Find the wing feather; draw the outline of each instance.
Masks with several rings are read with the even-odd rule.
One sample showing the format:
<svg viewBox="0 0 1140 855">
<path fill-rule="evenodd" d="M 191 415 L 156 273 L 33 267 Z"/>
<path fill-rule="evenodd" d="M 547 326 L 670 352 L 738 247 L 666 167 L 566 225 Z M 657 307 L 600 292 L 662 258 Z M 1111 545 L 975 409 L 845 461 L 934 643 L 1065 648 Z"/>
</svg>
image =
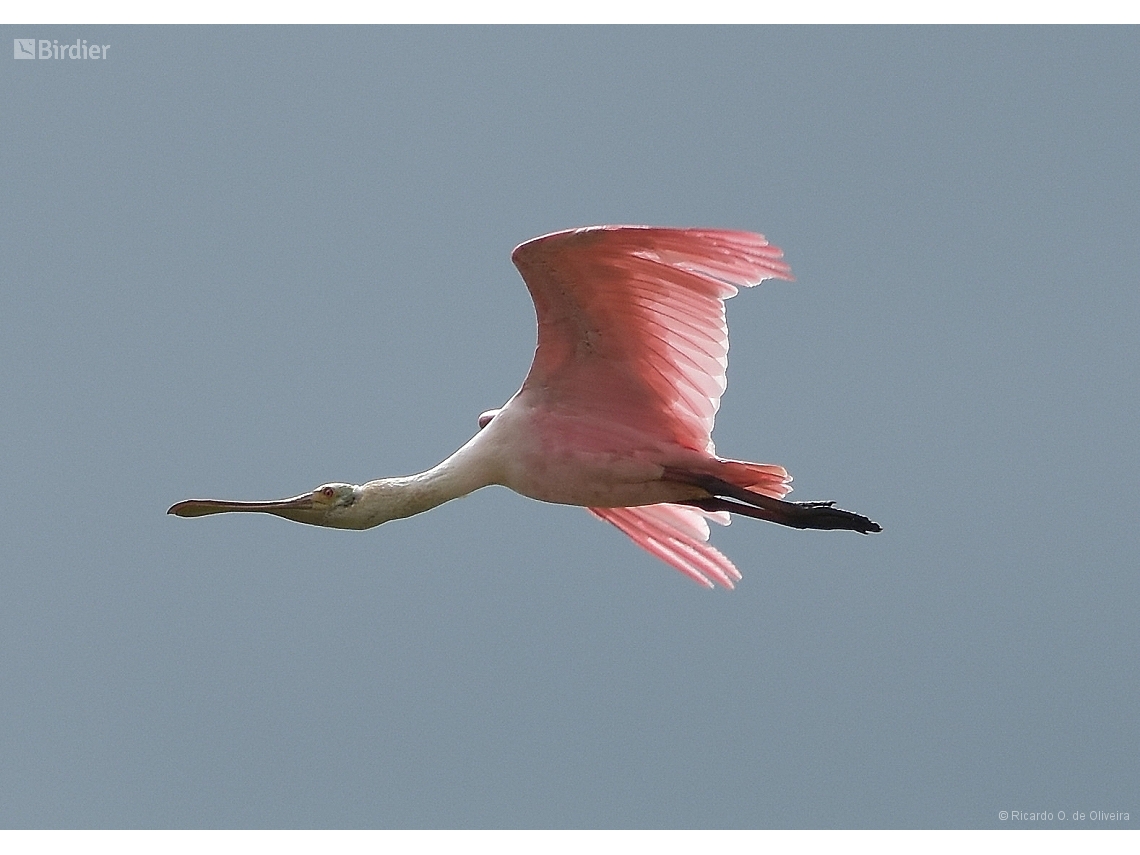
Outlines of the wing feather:
<svg viewBox="0 0 1140 855">
<path fill-rule="evenodd" d="M 646 551 L 669 564 L 698 583 L 711 588 L 714 581 L 729 589 L 743 577 L 731 561 L 708 543 L 709 533 L 707 518 L 727 526 L 728 514 L 710 514 L 694 508 L 671 504 L 657 504 L 630 508 L 587 508 L 592 515 L 615 526 Z"/>
<path fill-rule="evenodd" d="M 711 432 L 726 381 L 728 338 L 723 301 L 738 291 L 772 277 L 791 279 L 790 268 L 780 260 L 783 254 L 761 235 L 731 231 L 620 226 L 601 226 L 556 233 L 531 240 L 517 247 L 512 256 L 534 299 L 539 329 L 537 351 L 523 390 L 540 391 L 554 405 L 601 416 L 606 420 L 694 450 L 713 452 Z"/>
</svg>

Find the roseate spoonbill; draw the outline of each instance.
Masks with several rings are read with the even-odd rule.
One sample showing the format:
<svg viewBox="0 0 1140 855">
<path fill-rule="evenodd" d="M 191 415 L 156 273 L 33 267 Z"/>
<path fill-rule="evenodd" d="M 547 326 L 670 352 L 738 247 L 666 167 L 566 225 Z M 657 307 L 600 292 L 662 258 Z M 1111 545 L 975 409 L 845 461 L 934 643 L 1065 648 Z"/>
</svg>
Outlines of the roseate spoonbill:
<svg viewBox="0 0 1140 855">
<path fill-rule="evenodd" d="M 501 485 L 539 501 L 584 506 L 593 515 L 614 525 L 643 548 L 708 588 L 714 581 L 730 589 L 741 576 L 731 561 L 710 545 L 708 519 L 727 525 L 730 512 L 797 528 L 879 532 L 880 526 L 866 517 L 834 507 L 832 502 L 787 503 L 791 480 L 783 466 L 724 459 L 715 455 L 710 433 L 726 382 L 728 339 L 723 300 L 769 277 L 792 278 L 779 250 L 757 234 L 724 230 L 601 226 L 552 233 L 523 243 L 511 254 L 536 304 L 538 342 L 533 364 L 519 391 L 500 409 L 481 414 L 477 434 L 447 459 L 421 474 L 375 480 L 361 485 L 330 483 L 293 498 L 261 502 L 190 500 L 176 503 L 168 512 L 185 518 L 234 511 L 267 513 L 306 524 L 360 530 L 424 511 L 488 485 Z"/>
</svg>

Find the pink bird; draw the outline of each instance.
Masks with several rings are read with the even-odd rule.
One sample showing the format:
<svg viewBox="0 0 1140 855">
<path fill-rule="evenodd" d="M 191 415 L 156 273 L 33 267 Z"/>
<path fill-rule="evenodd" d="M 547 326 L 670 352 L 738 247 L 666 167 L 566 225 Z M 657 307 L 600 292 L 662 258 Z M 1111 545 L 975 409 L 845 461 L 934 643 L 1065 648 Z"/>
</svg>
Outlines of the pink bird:
<svg viewBox="0 0 1140 855">
<path fill-rule="evenodd" d="M 167 513 L 188 517 L 227 512 L 262 512 L 313 525 L 360 530 L 416 514 L 486 486 L 501 485 L 541 502 L 585 506 L 591 514 L 616 526 L 637 544 L 702 585 L 732 587 L 742 576 L 732 562 L 708 543 L 710 519 L 724 525 L 735 513 L 797 528 L 882 531 L 874 521 L 825 502 L 784 502 L 791 480 L 784 467 L 721 458 L 716 455 L 710 433 L 726 383 L 728 339 L 723 300 L 770 277 L 792 278 L 779 250 L 757 234 L 722 230 L 600 226 L 553 233 L 521 244 L 511 255 L 536 304 L 538 343 L 533 364 L 519 391 L 500 409 L 483 413 L 475 436 L 442 463 L 420 474 L 375 480 L 361 485 L 330 483 L 290 499 L 261 502 L 190 500 L 177 503 Z"/>
</svg>

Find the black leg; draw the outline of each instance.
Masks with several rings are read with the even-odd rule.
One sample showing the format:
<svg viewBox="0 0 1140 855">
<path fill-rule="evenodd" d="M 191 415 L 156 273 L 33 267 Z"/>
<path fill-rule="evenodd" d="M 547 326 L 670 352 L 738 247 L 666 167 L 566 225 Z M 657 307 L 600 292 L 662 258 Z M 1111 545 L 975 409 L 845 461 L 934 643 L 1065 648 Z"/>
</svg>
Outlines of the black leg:
<svg viewBox="0 0 1140 855">
<path fill-rule="evenodd" d="M 866 534 L 882 531 L 881 526 L 864 516 L 835 507 L 833 502 L 788 502 L 761 495 L 729 483 L 710 475 L 689 473 L 677 470 L 666 469 L 665 478 L 701 487 L 711 493 L 710 498 L 691 500 L 683 503 L 712 512 L 727 511 L 800 529 L 851 530 Z"/>
</svg>

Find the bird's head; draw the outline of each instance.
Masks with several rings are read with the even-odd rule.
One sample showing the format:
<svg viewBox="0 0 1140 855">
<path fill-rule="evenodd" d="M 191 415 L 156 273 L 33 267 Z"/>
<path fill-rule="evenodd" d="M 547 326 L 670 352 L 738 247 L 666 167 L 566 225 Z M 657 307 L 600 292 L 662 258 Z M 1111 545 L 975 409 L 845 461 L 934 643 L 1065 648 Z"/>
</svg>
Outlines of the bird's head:
<svg viewBox="0 0 1140 855">
<path fill-rule="evenodd" d="M 356 485 L 335 482 L 322 485 L 310 492 L 286 499 L 266 501 L 192 500 L 180 502 L 169 508 L 168 513 L 183 517 L 194 517 L 226 512 L 248 512 L 267 513 L 298 522 L 320 526 L 344 528 L 357 528 L 351 509 L 360 494 L 360 488 Z"/>
</svg>

